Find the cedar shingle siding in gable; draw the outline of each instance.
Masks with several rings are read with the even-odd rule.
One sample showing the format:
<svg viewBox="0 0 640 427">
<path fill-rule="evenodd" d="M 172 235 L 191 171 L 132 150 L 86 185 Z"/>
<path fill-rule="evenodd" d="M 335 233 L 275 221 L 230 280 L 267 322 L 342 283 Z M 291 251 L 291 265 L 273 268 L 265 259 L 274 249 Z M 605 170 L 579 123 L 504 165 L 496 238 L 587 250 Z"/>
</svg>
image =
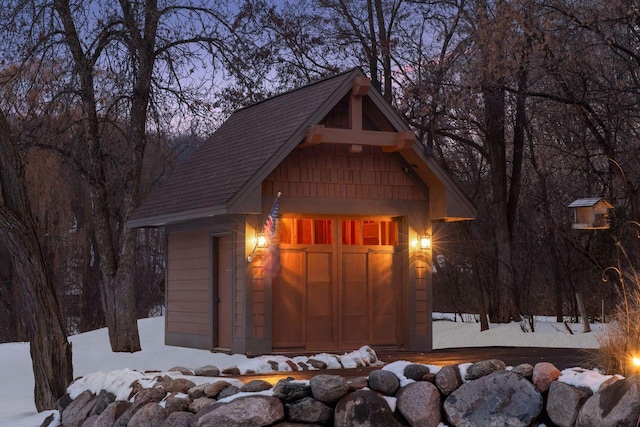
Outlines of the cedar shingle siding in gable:
<svg viewBox="0 0 640 427">
<path fill-rule="evenodd" d="M 236 112 L 200 147 L 183 163 L 175 168 L 170 177 L 162 183 L 160 187 L 148 197 L 132 217 L 133 222 L 144 222 L 145 218 L 168 216 L 179 213 L 224 207 L 261 169 L 265 163 L 298 133 L 303 138 L 310 119 L 339 87 L 361 71 L 354 70 L 275 97 Z"/>
</svg>

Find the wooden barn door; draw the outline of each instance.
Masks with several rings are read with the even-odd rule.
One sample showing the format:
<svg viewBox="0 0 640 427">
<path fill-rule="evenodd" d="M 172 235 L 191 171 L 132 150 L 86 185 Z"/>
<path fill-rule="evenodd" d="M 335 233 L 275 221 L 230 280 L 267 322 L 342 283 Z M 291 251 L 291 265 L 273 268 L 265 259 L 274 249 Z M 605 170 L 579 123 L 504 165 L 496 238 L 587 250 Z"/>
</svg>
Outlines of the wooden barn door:
<svg viewBox="0 0 640 427">
<path fill-rule="evenodd" d="M 273 304 L 272 327 L 272 347 L 280 349 L 292 349 L 323 350 L 336 348 L 334 325 L 335 312 L 333 274 L 333 253 L 330 247 L 322 245 L 308 248 L 280 247 L 280 271 L 273 283 L 272 298 Z"/>
<path fill-rule="evenodd" d="M 272 345 L 274 349 L 339 350 L 355 349 L 366 344 L 393 347 L 399 345 L 399 320 L 401 311 L 402 271 L 397 242 L 397 225 L 389 221 L 286 219 L 278 226 L 283 228 L 280 233 L 280 271 L 273 281 L 272 292 Z"/>
<path fill-rule="evenodd" d="M 340 338 L 341 348 L 355 348 L 367 344 L 385 347 L 395 347 L 398 343 L 399 329 L 398 319 L 401 287 L 399 281 L 398 269 L 399 263 L 394 261 L 398 256 L 393 249 L 375 249 L 357 246 L 342 246 L 341 261 L 341 305 Z"/>
</svg>

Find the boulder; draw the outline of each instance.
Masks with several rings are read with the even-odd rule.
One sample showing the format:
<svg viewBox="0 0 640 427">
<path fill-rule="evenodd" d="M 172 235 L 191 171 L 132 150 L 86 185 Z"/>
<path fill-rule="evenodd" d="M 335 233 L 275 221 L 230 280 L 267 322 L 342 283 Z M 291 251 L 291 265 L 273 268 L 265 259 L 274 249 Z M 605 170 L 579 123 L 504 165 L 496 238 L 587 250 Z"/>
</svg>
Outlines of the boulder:
<svg viewBox="0 0 640 427">
<path fill-rule="evenodd" d="M 272 385 L 268 382 L 263 380 L 253 380 L 243 385 L 240 389 L 241 392 L 257 392 L 271 389 Z"/>
<path fill-rule="evenodd" d="M 234 375 L 236 376 L 241 374 L 241 373 L 238 367 L 234 366 L 224 369 L 222 372 L 224 375 Z"/>
<path fill-rule="evenodd" d="M 307 364 L 308 364 L 313 367 L 313 368 L 322 370 L 327 368 L 327 364 L 325 362 L 310 358 L 310 359 L 307 360 Z"/>
<path fill-rule="evenodd" d="M 627 426 L 636 427 L 640 417 L 640 374 L 636 374 L 623 380 L 617 381 L 591 396 L 582 407 L 576 421 L 576 427 L 583 427 L 596 426 L 601 427 L 618 426 L 623 427 Z"/>
<path fill-rule="evenodd" d="M 440 393 L 437 387 L 429 382 L 422 381 L 409 384 L 404 387 L 400 388 L 396 394 L 397 400 L 397 410 L 401 413 L 411 426 L 430 427 L 437 427 L 441 420 Z"/>
<path fill-rule="evenodd" d="M 230 396 L 234 395 L 240 392 L 240 390 L 237 386 L 231 385 L 227 387 L 226 387 L 219 392 L 217 396 L 217 399 L 223 399 Z"/>
<path fill-rule="evenodd" d="M 194 375 L 194 373 L 191 369 L 184 367 L 179 366 L 175 366 L 168 370 L 168 372 L 178 372 L 183 375 L 187 375 L 189 376 Z"/>
<path fill-rule="evenodd" d="M 157 403 L 151 402 L 142 407 L 132 416 L 127 425 L 129 427 L 157 427 L 166 419 L 167 415 L 165 409 Z"/>
<path fill-rule="evenodd" d="M 574 427 L 579 412 L 586 401 L 593 393 L 589 388 L 582 387 L 578 388 L 558 381 L 553 381 L 549 388 L 546 409 L 548 416 L 554 423 L 560 427 Z"/>
<path fill-rule="evenodd" d="M 443 407 L 450 424 L 456 426 L 460 425 L 477 426 L 508 426 L 512 427 L 527 426 L 541 413 L 543 406 L 543 397 L 531 383 L 513 372 L 499 370 L 473 381 L 464 384 L 446 398 Z"/>
<path fill-rule="evenodd" d="M 507 365 L 502 361 L 497 359 L 490 359 L 471 364 L 468 368 L 466 372 L 465 379 L 470 381 L 471 380 L 475 380 L 490 374 L 496 371 L 505 370 Z"/>
<path fill-rule="evenodd" d="M 460 371 L 457 365 L 447 365 L 442 368 L 436 375 L 435 380 L 435 384 L 443 395 L 447 396 L 459 388 L 463 383 L 461 376 Z"/>
<path fill-rule="evenodd" d="M 395 394 L 400 385 L 397 376 L 393 372 L 384 370 L 375 370 L 370 372 L 369 377 L 369 388 L 382 394 L 391 396 Z"/>
<path fill-rule="evenodd" d="M 333 409 L 330 407 L 315 399 L 310 397 L 306 397 L 302 399 L 286 405 L 285 408 L 288 420 L 293 422 L 308 423 L 325 423 L 330 419 L 333 414 Z"/>
<path fill-rule="evenodd" d="M 193 373 L 197 376 L 216 377 L 220 375 L 220 371 L 219 368 L 213 365 L 204 365 L 206 366 L 196 368 Z"/>
<path fill-rule="evenodd" d="M 279 380 L 273 388 L 273 396 L 285 402 L 292 402 L 311 395 L 311 390 L 310 386 L 304 383 L 295 381 L 291 378 Z"/>
<path fill-rule="evenodd" d="M 389 407 L 386 401 L 375 392 L 370 390 L 358 390 L 343 397 L 337 404 L 334 413 L 334 427 L 399 427 L 403 425 L 395 418 L 394 414 Z"/>
<path fill-rule="evenodd" d="M 89 390 L 85 390 L 76 397 L 64 410 L 61 415 L 62 423 L 62 427 L 81 427 L 82 423 L 89 417 L 95 406 L 98 398 Z"/>
<path fill-rule="evenodd" d="M 188 427 L 191 420 L 194 416 L 194 414 L 187 412 L 174 412 L 169 414 L 165 420 L 160 425 L 160 427 Z"/>
<path fill-rule="evenodd" d="M 350 392 L 350 386 L 348 382 L 344 377 L 336 375 L 318 375 L 311 378 L 309 386 L 310 384 L 311 393 L 316 400 L 325 404 L 334 404 L 344 396 Z"/>
<path fill-rule="evenodd" d="M 167 393 L 173 393 L 178 392 L 187 394 L 190 389 L 197 385 L 192 381 L 184 378 L 176 378 L 178 379 L 173 379 L 169 381 L 164 384 L 164 388 Z"/>
<path fill-rule="evenodd" d="M 548 362 L 538 362 L 534 367 L 533 371 L 532 380 L 533 384 L 537 387 L 539 391 L 544 392 L 548 391 L 551 383 L 559 377 L 561 373 L 554 365 Z"/>
<path fill-rule="evenodd" d="M 411 379 L 415 381 L 422 381 L 424 376 L 430 374 L 430 370 L 429 370 L 428 366 L 421 364 L 408 364 L 404 369 L 403 373 L 406 378 Z"/>
<path fill-rule="evenodd" d="M 191 401 L 186 395 L 174 393 L 166 397 L 165 402 L 165 408 L 168 414 L 176 412 L 188 411 L 189 405 Z"/>
<path fill-rule="evenodd" d="M 203 408 L 208 407 L 217 402 L 213 399 L 205 397 L 201 397 L 201 398 L 196 399 L 191 402 L 188 409 L 190 413 L 196 414 L 200 412 Z"/>
<path fill-rule="evenodd" d="M 205 397 L 214 398 L 225 388 L 231 385 L 229 382 L 221 380 L 222 381 L 218 381 L 211 383 L 207 384 L 203 389 Z"/>
<path fill-rule="evenodd" d="M 368 387 L 368 381 L 367 377 L 361 376 L 359 377 L 347 379 L 350 389 L 350 391 L 353 391 L 361 389 Z"/>
<path fill-rule="evenodd" d="M 112 427 L 116 422 L 129 408 L 132 404 L 129 402 L 120 401 L 116 401 L 107 406 L 104 411 L 100 414 L 94 423 L 92 427 Z"/>
<path fill-rule="evenodd" d="M 511 370 L 513 372 L 521 376 L 522 377 L 530 380 L 532 377 L 534 368 L 531 364 L 525 363 L 518 365 Z"/>
<path fill-rule="evenodd" d="M 100 415 L 109 405 L 115 401 L 115 395 L 105 390 L 101 390 L 98 394 L 96 398 L 96 403 L 94 408 L 91 413 L 91 415 Z"/>
<path fill-rule="evenodd" d="M 250 427 L 268 426 L 278 422 L 284 420 L 284 408 L 282 403 L 279 399 L 268 396 L 247 396 L 238 398 L 229 403 L 220 403 L 213 405 L 212 409 L 198 418 L 194 427 L 217 427 L 221 426 Z"/>
</svg>

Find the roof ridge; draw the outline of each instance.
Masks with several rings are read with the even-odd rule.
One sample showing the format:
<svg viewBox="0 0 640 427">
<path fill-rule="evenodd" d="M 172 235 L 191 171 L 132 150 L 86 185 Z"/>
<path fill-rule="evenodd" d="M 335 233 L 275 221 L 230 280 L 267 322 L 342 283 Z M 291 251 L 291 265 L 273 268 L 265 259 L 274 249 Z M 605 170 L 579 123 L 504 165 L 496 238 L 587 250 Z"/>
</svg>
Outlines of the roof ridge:
<svg viewBox="0 0 640 427">
<path fill-rule="evenodd" d="M 232 112 L 234 113 L 255 107 L 262 104 L 273 100 L 280 97 L 285 96 L 303 90 L 305 90 L 311 87 L 325 82 L 331 80 L 342 77 L 347 74 L 355 72 L 357 70 L 364 74 L 364 72 L 361 67 L 357 66 L 332 75 L 326 76 L 302 86 L 298 87 L 279 93 L 273 95 L 260 101 L 251 104 L 237 109 Z"/>
</svg>

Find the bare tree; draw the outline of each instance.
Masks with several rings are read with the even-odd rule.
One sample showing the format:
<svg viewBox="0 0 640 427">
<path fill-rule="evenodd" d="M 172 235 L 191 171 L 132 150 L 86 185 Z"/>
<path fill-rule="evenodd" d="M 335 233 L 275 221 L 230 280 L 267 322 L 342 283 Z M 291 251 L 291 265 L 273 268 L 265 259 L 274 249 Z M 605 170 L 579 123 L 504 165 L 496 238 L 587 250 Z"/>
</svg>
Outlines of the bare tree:
<svg viewBox="0 0 640 427">
<path fill-rule="evenodd" d="M 55 289 L 38 236 L 27 192 L 24 171 L 24 164 L 13 139 L 9 125 L 4 113 L 0 111 L 0 183 L 2 198 L 0 205 L 0 234 L 12 255 L 12 260 L 19 279 L 19 288 L 20 299 L 28 314 L 25 318 L 28 327 L 31 354 L 35 383 L 34 395 L 36 408 L 40 411 L 54 408 L 57 399 L 65 393 L 66 388 L 73 378 L 71 344 L 67 341 L 65 324 L 62 316 Z"/>
</svg>

